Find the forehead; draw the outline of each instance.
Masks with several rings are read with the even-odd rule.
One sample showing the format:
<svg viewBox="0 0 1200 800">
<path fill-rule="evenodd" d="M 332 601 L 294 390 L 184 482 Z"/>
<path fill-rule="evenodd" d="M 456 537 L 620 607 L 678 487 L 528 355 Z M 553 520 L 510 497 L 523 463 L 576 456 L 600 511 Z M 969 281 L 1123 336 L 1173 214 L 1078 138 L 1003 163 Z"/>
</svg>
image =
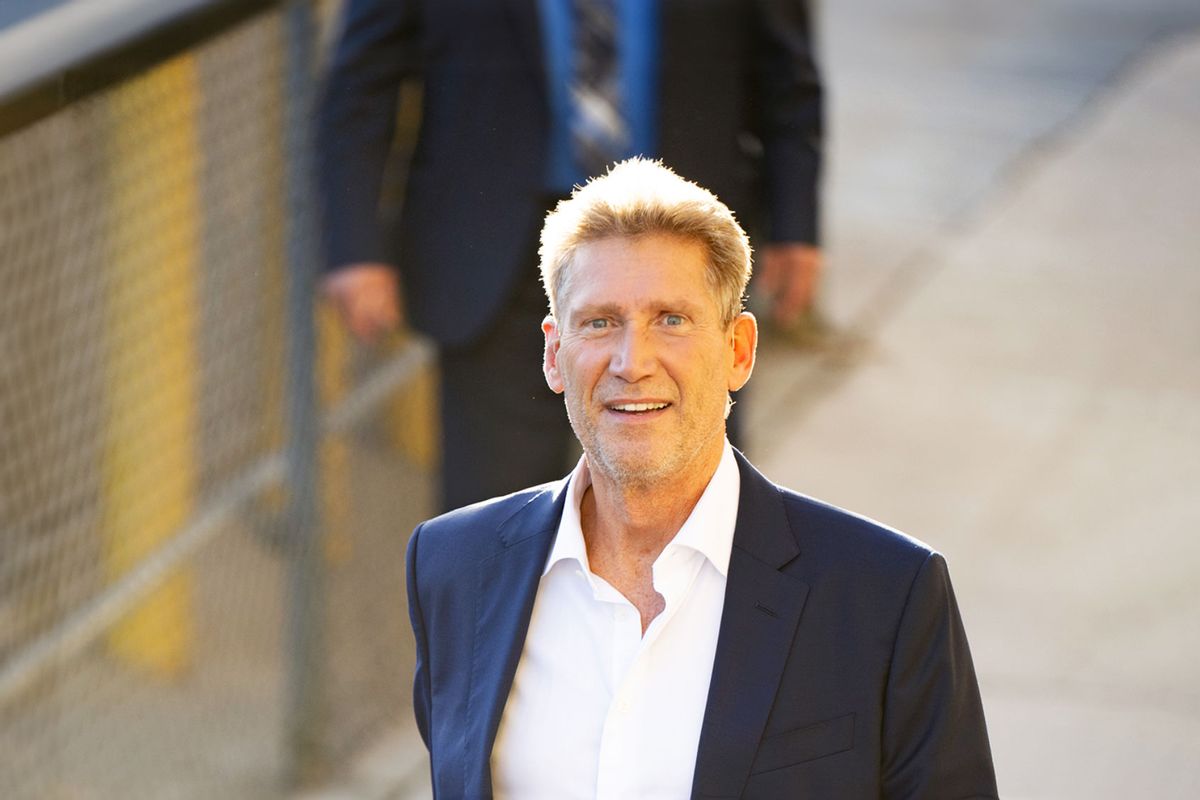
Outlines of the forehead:
<svg viewBox="0 0 1200 800">
<path fill-rule="evenodd" d="M 707 253 L 703 244 L 697 241 L 672 235 L 652 234 L 633 237 L 610 237 L 586 243 L 577 248 L 572 260 L 561 303 L 568 312 L 584 306 L 605 305 L 638 306 L 669 301 L 694 305 L 717 304 L 708 279 Z"/>
</svg>

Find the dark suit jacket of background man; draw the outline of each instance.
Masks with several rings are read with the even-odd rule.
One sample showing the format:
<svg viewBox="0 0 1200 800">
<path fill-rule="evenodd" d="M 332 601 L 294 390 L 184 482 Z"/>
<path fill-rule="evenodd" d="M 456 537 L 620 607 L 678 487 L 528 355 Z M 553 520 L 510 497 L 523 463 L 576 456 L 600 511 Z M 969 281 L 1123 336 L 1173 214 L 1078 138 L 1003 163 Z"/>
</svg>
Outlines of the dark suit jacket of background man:
<svg viewBox="0 0 1200 800">
<path fill-rule="evenodd" d="M 401 78 L 412 73 L 424 79 L 421 129 L 408 173 L 398 250 L 410 322 L 445 346 L 466 345 L 484 334 L 520 279 L 533 274 L 530 254 L 546 208 L 545 173 L 549 118 L 538 0 L 348 0 L 344 31 L 332 64 L 318 123 L 320 174 L 330 265 L 392 260 L 388 233 L 379 228 L 377 209 Z M 738 213 L 743 226 L 764 228 L 770 240 L 816 242 L 821 96 L 811 51 L 805 0 L 659 0 L 661 7 L 659 129 L 659 154 L 669 167 L 710 189 Z"/>
<path fill-rule="evenodd" d="M 881 798 L 995 798 L 996 786 L 975 674 L 944 560 L 921 543 L 864 519 L 785 490 L 764 478 L 738 453 L 741 491 L 723 612 L 693 784 L 693 797 L 854 799 Z M 567 492 L 563 481 L 443 515 L 418 527 L 408 547 L 408 593 L 418 657 L 414 694 L 417 723 L 430 752 L 435 795 L 444 798 L 482 798 L 491 796 L 490 753 L 523 646 L 541 573 L 555 536 Z"/>
</svg>

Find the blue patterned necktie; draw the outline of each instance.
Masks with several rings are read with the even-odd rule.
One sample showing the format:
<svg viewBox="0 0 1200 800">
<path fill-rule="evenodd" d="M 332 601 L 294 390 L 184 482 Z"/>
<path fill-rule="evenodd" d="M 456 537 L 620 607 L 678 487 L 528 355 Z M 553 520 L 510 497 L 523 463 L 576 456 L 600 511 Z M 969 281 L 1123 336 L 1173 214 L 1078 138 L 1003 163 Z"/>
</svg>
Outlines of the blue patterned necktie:
<svg viewBox="0 0 1200 800">
<path fill-rule="evenodd" d="M 623 155 L 629 143 L 628 125 L 622 114 L 618 77 L 616 0 L 572 0 L 574 15 L 574 69 L 570 93 L 572 104 L 571 136 L 576 160 L 589 176 L 601 175 L 609 164 Z"/>
</svg>

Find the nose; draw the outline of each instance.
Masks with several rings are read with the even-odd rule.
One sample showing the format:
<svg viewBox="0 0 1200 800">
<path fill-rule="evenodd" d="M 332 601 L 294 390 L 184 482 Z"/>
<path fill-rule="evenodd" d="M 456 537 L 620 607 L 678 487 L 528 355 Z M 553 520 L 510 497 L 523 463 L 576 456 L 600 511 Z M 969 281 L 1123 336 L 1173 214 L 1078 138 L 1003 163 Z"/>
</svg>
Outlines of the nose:
<svg viewBox="0 0 1200 800">
<path fill-rule="evenodd" d="M 653 374 L 657 365 L 657 356 L 651 332 L 642 327 L 631 325 L 623 329 L 611 355 L 609 363 L 609 372 L 630 383 L 634 383 Z"/>
</svg>

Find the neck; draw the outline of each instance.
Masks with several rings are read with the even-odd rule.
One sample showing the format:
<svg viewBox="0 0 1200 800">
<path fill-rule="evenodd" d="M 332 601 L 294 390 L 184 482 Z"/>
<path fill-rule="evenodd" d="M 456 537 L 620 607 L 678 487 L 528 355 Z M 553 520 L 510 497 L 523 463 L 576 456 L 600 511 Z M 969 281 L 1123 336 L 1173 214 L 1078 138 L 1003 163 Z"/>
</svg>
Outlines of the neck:
<svg viewBox="0 0 1200 800">
<path fill-rule="evenodd" d="M 581 500 L 580 521 L 591 569 L 623 595 L 639 610 L 643 635 L 653 619 L 664 610 L 666 601 L 653 584 L 653 563 L 686 521 L 718 467 L 723 450 L 723 437 L 711 448 L 706 446 L 691 465 L 653 482 L 623 482 L 602 470 L 592 471 L 592 483 Z"/>
<path fill-rule="evenodd" d="M 652 563 L 685 523 L 715 473 L 723 454 L 724 442 L 723 437 L 698 457 L 696 466 L 649 484 L 621 482 L 602 471 L 591 470 L 592 483 L 581 504 L 581 524 L 590 560 L 634 560 L 647 564 Z"/>
</svg>

